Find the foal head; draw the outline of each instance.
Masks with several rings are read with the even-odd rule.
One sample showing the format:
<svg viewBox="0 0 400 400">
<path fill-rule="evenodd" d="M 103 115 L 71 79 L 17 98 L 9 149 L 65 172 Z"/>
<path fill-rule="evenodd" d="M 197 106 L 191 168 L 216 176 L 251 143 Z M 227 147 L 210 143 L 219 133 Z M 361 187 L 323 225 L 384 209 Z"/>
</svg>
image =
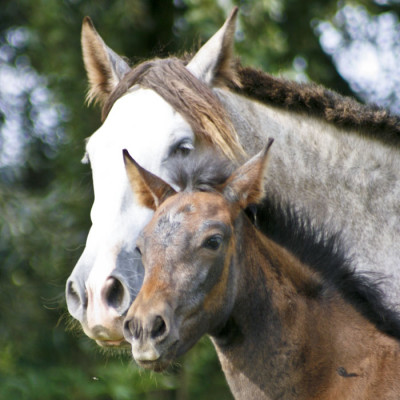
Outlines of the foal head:
<svg viewBox="0 0 400 400">
<path fill-rule="evenodd" d="M 195 183 L 178 193 L 169 185 L 141 167 L 125 152 L 126 169 L 133 190 L 144 206 L 156 210 L 153 218 L 140 235 L 137 244 L 145 269 L 144 282 L 138 296 L 130 308 L 124 323 L 125 338 L 131 343 L 133 356 L 139 365 L 156 370 L 162 370 L 176 357 L 184 353 L 196 343 L 203 334 L 216 332 L 224 326 L 233 307 L 237 280 L 236 259 L 237 244 L 241 240 L 239 236 L 241 210 L 260 200 L 263 194 L 263 183 L 268 151 L 272 141 L 271 139 L 266 149 L 234 172 L 219 180 L 211 177 L 211 187 L 202 179 L 196 179 L 197 173 L 191 174 Z M 218 177 L 222 171 L 215 171 Z"/>
</svg>

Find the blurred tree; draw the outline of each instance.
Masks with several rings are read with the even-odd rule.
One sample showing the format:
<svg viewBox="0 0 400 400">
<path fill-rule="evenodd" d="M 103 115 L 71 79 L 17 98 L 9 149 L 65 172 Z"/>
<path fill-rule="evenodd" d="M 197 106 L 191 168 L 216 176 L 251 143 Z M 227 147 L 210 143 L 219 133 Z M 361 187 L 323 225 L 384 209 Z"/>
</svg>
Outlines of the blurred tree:
<svg viewBox="0 0 400 400">
<path fill-rule="evenodd" d="M 91 177 L 88 167 L 80 164 L 85 140 L 100 124 L 98 109 L 85 107 L 86 78 L 82 64 L 79 40 L 82 17 L 90 14 L 104 39 L 116 52 L 129 56 L 134 63 L 146 58 L 194 49 L 217 30 L 235 3 L 241 7 L 236 49 L 244 64 L 257 66 L 267 71 L 301 80 L 314 80 L 340 92 L 375 101 L 398 110 L 399 102 L 395 89 L 399 80 L 397 56 L 399 43 L 399 1 L 273 0 L 169 0 L 62 0 L 3 0 L 0 16 L 0 333 L 0 398 L 19 399 L 195 399 L 231 398 L 210 343 L 205 339 L 166 375 L 156 375 L 139 371 L 125 354 L 103 354 L 83 334 L 66 331 L 67 321 L 63 294 L 65 281 L 82 250 L 89 226 L 89 212 L 92 201 Z M 366 56 L 373 57 L 374 51 L 379 55 L 372 81 L 360 80 L 360 62 Z M 357 59 L 350 55 L 359 50 Z"/>
</svg>

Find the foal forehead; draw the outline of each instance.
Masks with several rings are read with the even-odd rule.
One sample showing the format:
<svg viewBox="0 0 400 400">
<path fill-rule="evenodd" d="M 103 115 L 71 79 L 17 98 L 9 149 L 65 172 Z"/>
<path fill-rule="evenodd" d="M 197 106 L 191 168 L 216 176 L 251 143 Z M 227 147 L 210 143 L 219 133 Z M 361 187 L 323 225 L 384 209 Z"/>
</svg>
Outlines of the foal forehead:
<svg viewBox="0 0 400 400">
<path fill-rule="evenodd" d="M 170 198 L 168 204 L 166 201 L 165 206 L 170 215 L 178 217 L 183 214 L 193 220 L 203 220 L 206 218 L 215 217 L 221 219 L 229 219 L 229 212 L 228 203 L 221 194 L 214 192 L 197 192 L 195 193 L 184 193 L 178 194 L 177 199 Z"/>
<path fill-rule="evenodd" d="M 181 193 L 166 200 L 156 212 L 152 221 L 148 226 L 147 233 L 154 233 L 162 236 L 181 233 L 184 231 L 190 234 L 201 231 L 213 226 L 210 222 L 214 222 L 229 225 L 231 217 L 227 201 L 218 193 L 199 192 L 195 193 Z"/>
</svg>

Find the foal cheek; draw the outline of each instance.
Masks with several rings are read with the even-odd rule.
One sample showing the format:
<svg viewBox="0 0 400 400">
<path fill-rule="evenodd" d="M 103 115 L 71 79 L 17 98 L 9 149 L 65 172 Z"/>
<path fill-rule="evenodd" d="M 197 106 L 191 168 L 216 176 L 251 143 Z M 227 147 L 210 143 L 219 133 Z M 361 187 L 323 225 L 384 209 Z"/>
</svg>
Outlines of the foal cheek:
<svg viewBox="0 0 400 400">
<path fill-rule="evenodd" d="M 214 275 L 212 280 L 210 279 L 214 284 L 213 285 L 206 295 L 204 301 L 204 310 L 208 312 L 212 312 L 218 310 L 223 302 L 227 292 L 228 288 L 228 280 L 230 268 L 230 257 L 226 257 L 221 260 L 220 269 L 216 271 L 217 268 L 209 272 Z M 215 264 L 214 267 L 218 267 Z"/>
</svg>

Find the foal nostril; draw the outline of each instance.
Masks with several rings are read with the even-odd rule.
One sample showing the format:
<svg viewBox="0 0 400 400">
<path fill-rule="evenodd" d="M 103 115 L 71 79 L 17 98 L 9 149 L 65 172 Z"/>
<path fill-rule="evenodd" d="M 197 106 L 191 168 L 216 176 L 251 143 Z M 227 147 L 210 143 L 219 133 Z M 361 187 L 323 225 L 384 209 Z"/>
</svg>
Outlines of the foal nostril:
<svg viewBox="0 0 400 400">
<path fill-rule="evenodd" d="M 132 320 L 125 320 L 123 327 L 124 335 L 127 340 L 131 339 L 133 335 L 131 327 L 132 323 Z"/>
<path fill-rule="evenodd" d="M 163 318 L 160 316 L 156 316 L 154 321 L 153 324 L 150 335 L 152 339 L 155 339 L 161 337 L 166 331 L 166 325 Z"/>
<path fill-rule="evenodd" d="M 153 320 L 150 316 L 150 318 L 144 318 L 147 322 L 141 320 L 134 317 L 130 319 L 125 321 L 123 325 L 124 334 L 125 338 L 129 341 L 133 339 L 139 340 L 143 337 L 149 337 L 154 340 L 159 339 L 163 337 L 167 331 L 167 327 L 164 319 L 160 316 L 156 316 Z M 144 322 L 144 325 L 141 323 Z"/>
<path fill-rule="evenodd" d="M 129 320 L 125 320 L 123 328 L 124 332 L 124 336 L 128 341 L 133 338 L 137 340 L 139 339 L 142 334 L 143 331 L 141 326 L 135 318 L 133 318 Z"/>
</svg>

